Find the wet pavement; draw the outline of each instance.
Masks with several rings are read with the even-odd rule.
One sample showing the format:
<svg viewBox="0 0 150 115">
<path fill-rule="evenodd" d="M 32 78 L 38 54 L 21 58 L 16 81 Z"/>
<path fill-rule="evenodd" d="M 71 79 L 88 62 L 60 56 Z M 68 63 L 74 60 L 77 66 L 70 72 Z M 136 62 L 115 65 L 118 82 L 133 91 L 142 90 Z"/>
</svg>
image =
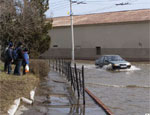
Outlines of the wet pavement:
<svg viewBox="0 0 150 115">
<path fill-rule="evenodd" d="M 36 92 L 34 104 L 32 105 L 21 104 L 21 105 L 15 115 L 106 115 L 104 111 L 86 94 L 85 96 L 86 104 L 84 107 L 82 103 L 82 98 L 80 98 L 80 100 L 77 99 L 72 90 L 70 85 L 67 80 L 63 76 L 56 72 L 52 71 L 50 71 L 48 77 L 41 81 L 41 82 Z"/>
</svg>

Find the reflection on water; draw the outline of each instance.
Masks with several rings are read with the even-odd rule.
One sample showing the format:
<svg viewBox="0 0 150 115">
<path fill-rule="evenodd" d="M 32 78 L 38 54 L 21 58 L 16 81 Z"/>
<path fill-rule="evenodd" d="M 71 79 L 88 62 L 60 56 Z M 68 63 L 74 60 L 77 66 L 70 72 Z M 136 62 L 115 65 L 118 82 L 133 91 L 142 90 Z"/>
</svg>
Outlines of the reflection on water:
<svg viewBox="0 0 150 115">
<path fill-rule="evenodd" d="M 130 69 L 114 71 L 109 71 L 108 72 L 107 67 L 101 68 L 103 69 L 98 68 L 93 64 L 84 64 L 85 66 L 85 77 L 86 87 L 90 90 L 102 100 L 112 111 L 115 115 L 143 115 L 146 113 L 150 113 L 150 64 L 147 64 L 135 63 Z M 79 67 L 83 64 L 79 63 L 78 65 Z"/>
</svg>

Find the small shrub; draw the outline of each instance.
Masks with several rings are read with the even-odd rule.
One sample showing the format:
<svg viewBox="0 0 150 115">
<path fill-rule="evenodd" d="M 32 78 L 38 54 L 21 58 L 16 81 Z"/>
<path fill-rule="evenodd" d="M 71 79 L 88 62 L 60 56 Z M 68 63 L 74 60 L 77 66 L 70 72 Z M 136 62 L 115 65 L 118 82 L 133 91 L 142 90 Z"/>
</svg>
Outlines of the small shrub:
<svg viewBox="0 0 150 115">
<path fill-rule="evenodd" d="M 34 74 L 40 77 L 41 78 L 47 76 L 49 71 L 49 64 L 48 60 L 43 60 L 37 59 L 35 60 L 31 60 L 30 63 L 30 71 Z"/>
</svg>

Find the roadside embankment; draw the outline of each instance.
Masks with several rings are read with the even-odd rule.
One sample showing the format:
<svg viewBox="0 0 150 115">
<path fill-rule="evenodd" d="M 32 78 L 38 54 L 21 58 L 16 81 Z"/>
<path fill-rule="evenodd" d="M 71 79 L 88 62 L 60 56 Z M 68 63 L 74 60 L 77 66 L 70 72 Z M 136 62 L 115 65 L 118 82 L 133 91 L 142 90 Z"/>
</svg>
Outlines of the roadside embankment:
<svg viewBox="0 0 150 115">
<path fill-rule="evenodd" d="M 28 73 L 25 75 L 21 76 L 9 75 L 4 72 L 3 71 L 3 64 L 4 63 L 0 62 L 0 114 L 6 114 L 8 110 L 13 103 L 15 99 L 22 97 L 29 98 L 30 96 L 30 91 L 34 89 L 34 88 L 38 86 L 40 79 L 41 78 L 42 78 L 48 74 L 49 70 L 47 61 L 43 60 L 31 60 L 30 63 L 30 73 Z"/>
<path fill-rule="evenodd" d="M 34 59 L 30 60 L 30 72 L 34 74 L 40 78 L 41 79 L 46 76 L 47 76 L 49 71 L 50 71 L 49 66 L 49 61 L 48 60 L 40 59 Z"/>
</svg>

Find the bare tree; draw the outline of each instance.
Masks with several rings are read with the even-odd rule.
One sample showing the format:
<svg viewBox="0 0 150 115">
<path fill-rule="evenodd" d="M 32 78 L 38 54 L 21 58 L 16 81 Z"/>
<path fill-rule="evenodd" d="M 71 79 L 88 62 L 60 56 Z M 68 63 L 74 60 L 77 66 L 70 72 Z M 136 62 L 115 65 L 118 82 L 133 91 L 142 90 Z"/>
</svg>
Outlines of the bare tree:
<svg viewBox="0 0 150 115">
<path fill-rule="evenodd" d="M 50 30 L 52 25 L 51 26 L 51 22 L 45 23 L 46 21 L 46 17 L 44 13 L 48 10 L 48 0 L 0 0 L 0 40 L 3 48 L 8 41 L 12 41 L 16 44 L 19 41 L 21 41 L 30 49 L 31 53 L 37 56 L 41 53 L 42 53 L 49 48 L 50 40 L 50 36 L 48 36 L 48 30 Z"/>
</svg>

